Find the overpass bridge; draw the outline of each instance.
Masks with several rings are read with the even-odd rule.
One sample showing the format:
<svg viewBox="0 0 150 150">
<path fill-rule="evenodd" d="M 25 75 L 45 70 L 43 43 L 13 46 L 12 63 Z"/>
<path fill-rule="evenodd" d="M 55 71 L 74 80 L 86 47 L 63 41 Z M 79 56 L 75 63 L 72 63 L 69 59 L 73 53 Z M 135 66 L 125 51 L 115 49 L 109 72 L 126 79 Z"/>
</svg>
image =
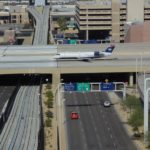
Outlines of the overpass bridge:
<svg viewBox="0 0 150 150">
<path fill-rule="evenodd" d="M 57 61 L 52 59 L 52 56 L 59 52 L 64 51 L 87 51 L 102 50 L 107 46 L 104 44 L 96 44 L 88 45 L 90 44 L 76 45 L 65 45 L 51 46 L 47 45 L 48 35 L 48 27 L 49 13 L 50 7 L 45 5 L 45 0 L 35 0 L 35 6 L 44 6 L 41 13 L 36 10 L 35 7 L 31 6 L 28 8 L 29 14 L 30 12 L 35 19 L 36 29 L 34 39 L 33 46 L 4 46 L 0 47 L 0 67 L 1 71 L 0 74 L 33 74 L 37 73 L 41 74 L 45 74 L 45 73 L 53 75 L 53 82 L 57 84 L 60 82 L 61 74 L 67 74 L 74 73 L 72 74 L 81 73 L 114 73 L 118 72 L 119 73 L 124 72 L 130 73 L 129 78 L 131 82 L 133 79 L 133 73 L 138 72 L 144 72 L 142 71 L 150 72 L 149 64 L 150 65 L 149 55 L 150 57 L 150 43 L 130 44 L 116 44 L 116 49 L 112 57 L 102 60 L 93 61 L 90 63 L 79 61 Z"/>
<path fill-rule="evenodd" d="M 50 7 L 49 6 L 45 6 L 41 9 L 43 9 L 41 13 L 37 11 L 35 7 L 31 6 L 27 8 L 27 9 L 31 15 L 35 18 L 36 23 L 35 24 L 36 28 L 35 26 L 35 33 L 34 38 L 33 45 L 47 45 L 48 41 L 48 35 L 49 27 L 48 29 L 49 21 L 49 11 Z"/>
<path fill-rule="evenodd" d="M 31 46 L 0 46 L 0 70 L 1 68 L 0 74 L 52 74 L 52 79 L 55 84 L 59 83 L 62 74 L 67 74 L 90 73 L 129 73 L 129 82 L 133 85 L 133 74 L 137 72 L 150 72 L 150 43 L 128 44 L 122 43 L 124 44 L 116 44 L 116 47 L 112 56 L 105 59 L 95 60 L 90 62 L 78 61 L 57 61 L 52 58 L 52 56 L 59 52 L 72 51 L 85 51 L 104 50 L 109 44 L 94 44 L 64 45 L 56 45 L 58 46 L 53 45 L 41 46 L 43 45 L 35 46 L 37 45 Z"/>
</svg>

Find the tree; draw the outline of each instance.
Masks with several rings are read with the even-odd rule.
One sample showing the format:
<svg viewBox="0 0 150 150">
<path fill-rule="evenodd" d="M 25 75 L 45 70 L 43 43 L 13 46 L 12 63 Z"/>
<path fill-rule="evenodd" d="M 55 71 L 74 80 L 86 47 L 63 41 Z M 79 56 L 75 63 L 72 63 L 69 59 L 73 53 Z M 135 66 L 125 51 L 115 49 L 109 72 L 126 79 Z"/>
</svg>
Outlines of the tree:
<svg viewBox="0 0 150 150">
<path fill-rule="evenodd" d="M 65 17 L 60 17 L 57 22 L 59 26 L 61 31 L 63 31 L 67 29 L 67 21 Z"/>
</svg>

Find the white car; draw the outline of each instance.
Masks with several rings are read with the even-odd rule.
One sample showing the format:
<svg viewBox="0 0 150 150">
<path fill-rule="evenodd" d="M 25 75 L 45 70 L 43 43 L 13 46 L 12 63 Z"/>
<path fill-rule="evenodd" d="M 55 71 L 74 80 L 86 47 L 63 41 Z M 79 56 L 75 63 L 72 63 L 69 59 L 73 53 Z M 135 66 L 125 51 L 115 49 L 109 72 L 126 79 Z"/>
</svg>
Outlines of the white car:
<svg viewBox="0 0 150 150">
<path fill-rule="evenodd" d="M 104 101 L 103 105 L 105 106 L 103 107 L 110 107 L 111 106 L 111 102 L 109 101 Z"/>
</svg>

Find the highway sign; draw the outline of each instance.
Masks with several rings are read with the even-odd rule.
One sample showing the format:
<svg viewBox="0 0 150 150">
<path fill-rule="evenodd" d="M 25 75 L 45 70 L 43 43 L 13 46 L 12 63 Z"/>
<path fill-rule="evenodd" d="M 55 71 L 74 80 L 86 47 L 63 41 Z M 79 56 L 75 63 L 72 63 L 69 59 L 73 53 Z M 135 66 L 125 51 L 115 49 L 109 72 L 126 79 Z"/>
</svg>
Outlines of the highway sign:
<svg viewBox="0 0 150 150">
<path fill-rule="evenodd" d="M 77 41 L 75 40 L 69 40 L 69 44 L 77 44 Z"/>
<path fill-rule="evenodd" d="M 90 83 L 77 83 L 76 89 L 78 90 L 76 91 L 90 91 Z"/>
<path fill-rule="evenodd" d="M 64 86 L 64 90 L 67 91 L 76 91 L 76 83 L 65 83 Z"/>
<path fill-rule="evenodd" d="M 101 83 L 100 87 L 101 89 L 100 88 L 101 91 L 110 90 L 115 90 L 115 84 L 112 82 L 108 83 Z"/>
</svg>

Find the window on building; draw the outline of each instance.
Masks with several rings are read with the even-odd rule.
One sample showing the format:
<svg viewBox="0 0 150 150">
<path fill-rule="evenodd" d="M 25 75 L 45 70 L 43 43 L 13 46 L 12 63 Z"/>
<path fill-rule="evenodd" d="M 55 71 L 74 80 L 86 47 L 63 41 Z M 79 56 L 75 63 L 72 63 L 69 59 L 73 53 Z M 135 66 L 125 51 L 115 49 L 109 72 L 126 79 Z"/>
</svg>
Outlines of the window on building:
<svg viewBox="0 0 150 150">
<path fill-rule="evenodd" d="M 11 17 L 12 19 L 16 19 L 16 15 L 12 15 Z"/>
<path fill-rule="evenodd" d="M 20 14 L 20 23 L 22 23 L 22 16 Z"/>
<path fill-rule="evenodd" d="M 12 23 L 16 23 L 16 20 L 12 20 Z"/>
</svg>

